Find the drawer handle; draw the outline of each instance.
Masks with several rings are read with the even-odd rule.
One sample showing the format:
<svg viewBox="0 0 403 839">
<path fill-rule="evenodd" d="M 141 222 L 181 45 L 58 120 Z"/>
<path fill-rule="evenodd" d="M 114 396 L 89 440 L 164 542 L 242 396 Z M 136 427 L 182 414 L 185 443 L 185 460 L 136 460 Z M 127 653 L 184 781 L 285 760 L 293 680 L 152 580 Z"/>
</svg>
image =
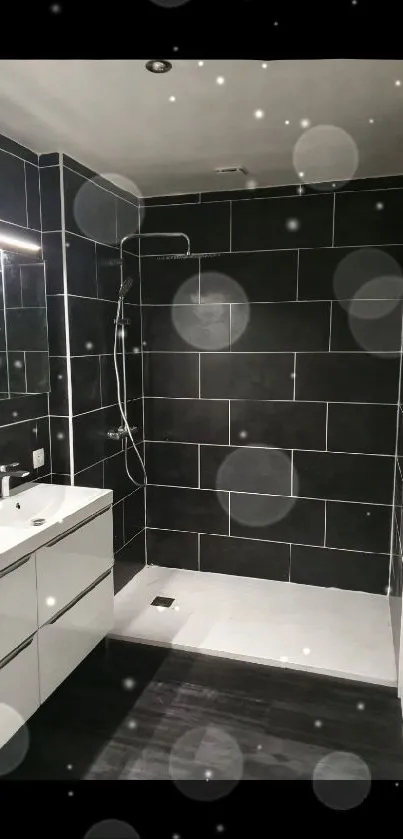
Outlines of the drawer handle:
<svg viewBox="0 0 403 839">
<path fill-rule="evenodd" d="M 2 669 L 32 644 L 36 633 L 25 641 L 9 654 L 4 658 L 0 662 L 0 670 Z"/>
<path fill-rule="evenodd" d="M 16 561 L 1 571 L 0 572 L 0 578 L 4 577 L 10 573 L 28 562 L 31 558 L 31 554 L 30 554 Z"/>
<path fill-rule="evenodd" d="M 76 531 L 80 529 L 98 517 L 102 515 L 112 508 L 110 506 L 103 509 L 94 515 L 80 522 L 80 523 L 66 531 L 60 536 L 57 537 L 51 541 L 43 545 L 43 547 L 38 549 L 38 551 L 46 548 L 51 547 L 61 541 L 66 537 Z"/>
<path fill-rule="evenodd" d="M 106 572 L 93 583 L 83 591 L 72 601 L 68 605 L 62 609 L 53 617 L 46 623 L 43 626 L 51 625 L 54 624 L 69 611 L 80 601 L 89 593 L 94 589 L 102 582 L 112 573 L 112 569 L 108 569 L 108 571 Z"/>
</svg>

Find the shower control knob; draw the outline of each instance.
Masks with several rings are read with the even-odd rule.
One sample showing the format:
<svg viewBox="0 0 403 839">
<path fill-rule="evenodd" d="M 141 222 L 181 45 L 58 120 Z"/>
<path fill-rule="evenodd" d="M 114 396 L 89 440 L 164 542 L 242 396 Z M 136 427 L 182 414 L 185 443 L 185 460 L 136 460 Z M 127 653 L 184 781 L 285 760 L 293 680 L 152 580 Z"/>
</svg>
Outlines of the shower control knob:
<svg viewBox="0 0 403 839">
<path fill-rule="evenodd" d="M 117 441 L 128 438 L 129 434 L 128 430 L 125 427 L 121 426 L 117 429 L 108 430 L 107 435 L 108 439 L 112 440 Z M 138 431 L 138 427 L 132 426 L 129 431 L 133 434 Z"/>
</svg>

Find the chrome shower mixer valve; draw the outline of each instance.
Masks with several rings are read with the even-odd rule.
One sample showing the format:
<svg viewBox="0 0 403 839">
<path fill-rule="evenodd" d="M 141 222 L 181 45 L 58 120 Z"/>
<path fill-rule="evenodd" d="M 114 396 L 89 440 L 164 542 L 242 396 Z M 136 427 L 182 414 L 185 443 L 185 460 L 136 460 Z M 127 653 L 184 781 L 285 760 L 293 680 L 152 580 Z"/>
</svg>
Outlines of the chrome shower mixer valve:
<svg viewBox="0 0 403 839">
<path fill-rule="evenodd" d="M 116 429 L 112 429 L 107 432 L 107 438 L 116 441 L 130 437 L 129 431 L 126 427 L 121 426 Z M 137 426 L 130 427 L 130 432 L 133 434 L 139 430 Z"/>
</svg>

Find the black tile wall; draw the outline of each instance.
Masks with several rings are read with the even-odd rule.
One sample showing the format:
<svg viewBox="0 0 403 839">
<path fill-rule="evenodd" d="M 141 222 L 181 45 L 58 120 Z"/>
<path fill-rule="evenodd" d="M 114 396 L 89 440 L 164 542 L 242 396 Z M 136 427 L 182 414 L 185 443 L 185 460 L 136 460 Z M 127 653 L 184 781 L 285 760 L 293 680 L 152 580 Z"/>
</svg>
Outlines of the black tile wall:
<svg viewBox="0 0 403 839">
<path fill-rule="evenodd" d="M 30 473 L 28 480 L 46 480 L 51 471 L 50 442 L 47 392 L 36 394 L 18 395 L 0 400 L 0 461 L 4 463 L 17 462 Z M 40 201 L 38 171 L 38 156 L 30 150 L 0 135 L 0 223 L 6 232 L 23 237 L 27 230 L 32 241 L 39 241 L 40 221 Z M 42 344 L 42 338 L 46 338 L 46 309 L 40 309 L 38 320 L 28 314 L 29 326 L 31 330 L 31 349 L 40 348 L 43 352 L 25 354 L 18 350 L 20 343 L 16 329 L 19 313 L 11 316 L 12 326 L 13 361 L 19 361 L 21 366 L 10 365 L 11 378 L 19 380 L 9 382 L 18 390 L 29 390 L 38 384 L 43 391 L 48 390 L 48 383 L 46 379 L 47 340 Z M 35 268 L 29 269 L 25 266 L 21 283 L 21 273 L 15 275 L 7 288 L 7 304 L 19 306 L 44 306 L 45 302 L 35 279 Z M 5 364 L 5 354 L 0 352 L 0 391 L 8 391 L 7 370 Z M 33 470 L 32 450 L 44 447 L 45 465 L 39 469 Z M 5 350 L 3 309 L 1 305 L 0 328 L 0 350 Z"/>
<path fill-rule="evenodd" d="M 178 241 L 142 241 L 140 263 L 143 328 L 146 459 L 150 484 L 147 491 L 148 562 L 288 581 L 291 543 L 291 580 L 385 593 L 393 496 L 394 462 L 400 357 L 401 309 L 397 302 L 352 301 L 364 285 L 386 273 L 403 274 L 403 239 L 398 231 L 402 186 L 400 179 L 353 182 L 342 192 L 296 194 L 296 186 L 184 196 L 164 196 L 147 199 L 142 231 L 183 231 L 191 237 L 191 259 L 161 258 L 180 250 Z M 391 285 L 382 281 L 374 296 L 387 298 Z M 375 209 L 375 202 L 388 203 L 387 214 Z M 171 545 L 170 558 L 164 563 L 164 543 Z M 188 566 L 183 556 L 186 544 L 191 558 Z M 379 271 L 394 260 L 394 271 Z"/>
<path fill-rule="evenodd" d="M 247 539 L 239 539 L 231 537 L 214 536 L 201 534 L 200 541 L 200 571 L 222 573 L 267 579 L 289 581 L 290 550 L 288 545 Z"/>
<path fill-rule="evenodd" d="M 290 578 L 291 582 L 304 584 L 370 592 L 377 594 L 385 594 L 388 586 L 389 562 L 389 557 L 376 554 L 338 550 L 316 547 L 311 547 L 291 545 L 291 569 Z"/>
<path fill-rule="evenodd" d="M 147 553 L 150 557 L 150 563 L 164 567 L 183 568 L 191 570 L 198 570 L 198 542 L 199 538 L 197 533 L 193 533 L 169 530 L 161 530 L 147 528 Z"/>
</svg>

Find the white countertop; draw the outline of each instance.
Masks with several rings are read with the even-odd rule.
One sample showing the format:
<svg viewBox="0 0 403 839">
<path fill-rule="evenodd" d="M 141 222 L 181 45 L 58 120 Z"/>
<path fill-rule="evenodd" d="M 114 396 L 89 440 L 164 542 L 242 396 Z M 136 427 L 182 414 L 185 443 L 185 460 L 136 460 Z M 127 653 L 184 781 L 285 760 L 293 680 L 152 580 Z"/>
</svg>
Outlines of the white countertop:
<svg viewBox="0 0 403 839">
<path fill-rule="evenodd" d="M 5 499 L 0 500 L 0 571 L 12 563 L 43 546 L 97 513 L 110 506 L 113 500 L 113 492 L 110 490 L 51 484 L 35 483 Z M 44 518 L 44 523 L 38 526 L 32 525 L 32 519 Z"/>
</svg>

